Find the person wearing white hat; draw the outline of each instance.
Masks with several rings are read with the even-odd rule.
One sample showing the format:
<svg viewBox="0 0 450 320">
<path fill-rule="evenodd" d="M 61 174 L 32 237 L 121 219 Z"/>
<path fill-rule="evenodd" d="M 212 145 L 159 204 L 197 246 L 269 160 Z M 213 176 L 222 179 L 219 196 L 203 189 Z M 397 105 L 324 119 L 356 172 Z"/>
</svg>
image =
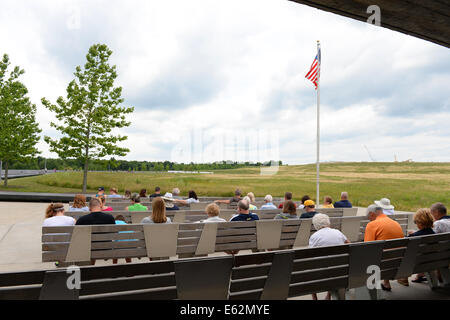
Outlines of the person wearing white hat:
<svg viewBox="0 0 450 320">
<path fill-rule="evenodd" d="M 164 201 L 166 209 L 167 210 L 180 210 L 179 207 L 174 204 L 174 200 L 172 193 L 167 192 L 164 196 L 161 197 Z"/>
<path fill-rule="evenodd" d="M 375 204 L 383 209 L 383 213 L 387 215 L 391 215 L 395 214 L 394 209 L 395 207 L 392 205 L 391 204 L 389 199 L 387 198 L 383 198 L 377 201 L 374 201 Z"/>
</svg>

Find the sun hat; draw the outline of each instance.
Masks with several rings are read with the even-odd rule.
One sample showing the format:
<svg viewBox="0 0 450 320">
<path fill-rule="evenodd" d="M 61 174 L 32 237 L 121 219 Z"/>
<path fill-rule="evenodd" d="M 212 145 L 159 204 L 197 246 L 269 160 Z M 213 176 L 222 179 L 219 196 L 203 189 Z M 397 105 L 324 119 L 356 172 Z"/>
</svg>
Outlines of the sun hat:
<svg viewBox="0 0 450 320">
<path fill-rule="evenodd" d="M 389 210 L 394 209 L 394 208 L 393 204 L 392 206 L 389 199 L 387 198 L 382 198 L 382 199 L 378 201 L 374 201 L 374 203 L 384 209 Z"/>
<path fill-rule="evenodd" d="M 304 203 L 304 205 L 305 207 L 310 206 L 315 206 L 315 202 L 312 200 L 306 200 Z"/>
<path fill-rule="evenodd" d="M 174 200 L 172 193 L 167 192 L 164 196 L 160 197 L 164 200 L 166 208 L 173 208 L 174 206 L 173 202 Z"/>
</svg>

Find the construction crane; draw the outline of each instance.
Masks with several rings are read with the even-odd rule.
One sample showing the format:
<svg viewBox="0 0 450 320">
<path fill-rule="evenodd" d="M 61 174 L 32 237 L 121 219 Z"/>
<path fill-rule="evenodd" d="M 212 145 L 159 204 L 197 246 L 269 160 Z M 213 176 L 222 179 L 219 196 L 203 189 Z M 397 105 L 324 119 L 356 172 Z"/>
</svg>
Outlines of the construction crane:
<svg viewBox="0 0 450 320">
<path fill-rule="evenodd" d="M 372 162 L 376 162 L 375 159 L 374 159 L 366 145 L 363 145 L 367 152 L 369 156 L 372 161 Z"/>
</svg>

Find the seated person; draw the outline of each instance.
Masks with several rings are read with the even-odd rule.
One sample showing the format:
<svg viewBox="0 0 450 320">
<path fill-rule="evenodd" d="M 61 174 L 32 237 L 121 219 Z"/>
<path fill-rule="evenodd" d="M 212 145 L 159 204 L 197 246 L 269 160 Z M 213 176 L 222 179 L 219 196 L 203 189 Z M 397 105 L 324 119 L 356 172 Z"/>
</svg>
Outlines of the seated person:
<svg viewBox="0 0 450 320">
<path fill-rule="evenodd" d="M 147 196 L 147 190 L 144 188 L 140 190 L 139 196 L 142 198 L 146 198 Z"/>
<path fill-rule="evenodd" d="M 309 248 L 317 247 L 332 246 L 345 244 L 350 242 L 344 234 L 340 231 L 336 229 L 330 228 L 331 223 L 329 218 L 326 214 L 316 213 L 312 219 L 313 226 L 317 231 L 310 237 L 309 244 Z M 327 292 L 326 300 L 331 300 L 331 293 Z M 317 300 L 317 294 L 315 293 L 311 295 L 313 296 L 313 300 Z"/>
<path fill-rule="evenodd" d="M 391 215 L 395 214 L 393 205 L 391 205 L 390 200 L 387 198 L 382 198 L 382 199 L 378 201 L 374 201 L 375 204 L 383 209 L 384 214 L 389 215 Z"/>
<path fill-rule="evenodd" d="M 172 194 L 170 193 L 166 193 L 163 197 L 159 197 L 162 198 L 164 200 L 165 204 L 166 210 L 180 210 L 178 206 L 174 204 L 174 200 Z"/>
<path fill-rule="evenodd" d="M 101 211 L 113 211 L 113 208 L 111 207 L 106 206 L 106 197 L 104 196 L 100 196 L 97 198 L 101 201 L 102 207 Z"/>
<path fill-rule="evenodd" d="M 297 211 L 296 206 L 294 202 L 290 200 L 289 200 L 285 202 L 283 206 L 283 212 L 275 216 L 274 219 L 299 219 L 297 215 Z"/>
<path fill-rule="evenodd" d="M 148 197 L 151 199 L 163 196 L 161 194 L 160 187 L 155 187 L 155 192 L 151 195 Z"/>
<path fill-rule="evenodd" d="M 292 193 L 290 192 L 286 192 L 284 198 L 285 201 L 279 204 L 278 208 L 281 209 L 282 209 L 285 202 L 291 200 L 292 200 Z"/>
<path fill-rule="evenodd" d="M 241 191 L 238 189 L 236 189 L 235 192 L 235 196 L 227 200 L 216 200 L 213 202 L 218 203 L 230 204 L 237 203 L 242 200 L 241 197 Z"/>
<path fill-rule="evenodd" d="M 123 198 L 126 199 L 131 199 L 132 194 L 130 190 L 125 190 Z"/>
<path fill-rule="evenodd" d="M 108 195 L 108 198 L 120 198 L 118 199 L 122 198 L 122 196 L 118 194 L 118 192 L 117 188 L 110 188 L 110 195 Z"/>
<path fill-rule="evenodd" d="M 431 214 L 434 218 L 434 222 L 433 229 L 435 233 L 443 233 L 450 232 L 450 216 L 447 215 L 447 208 L 441 203 L 434 203 L 431 207 Z"/>
<path fill-rule="evenodd" d="M 249 204 L 246 200 L 242 200 L 238 202 L 238 207 L 237 209 L 238 215 L 234 216 L 230 221 L 248 221 L 259 220 L 259 217 L 255 214 L 249 212 Z"/>
<path fill-rule="evenodd" d="M 220 211 L 220 209 L 218 205 L 214 203 L 210 203 L 206 208 L 205 211 L 208 217 L 209 218 L 199 221 L 201 223 L 224 222 L 226 222 L 226 220 L 222 218 L 219 217 Z"/>
<path fill-rule="evenodd" d="M 95 197 L 105 196 L 105 191 L 104 187 L 100 187 L 99 186 L 98 191 Z"/>
<path fill-rule="evenodd" d="M 102 205 L 99 199 L 94 198 L 90 200 L 89 205 L 90 213 L 81 217 L 77 220 L 76 225 L 94 225 L 111 224 L 115 224 L 115 218 L 110 214 L 102 212 Z"/>
<path fill-rule="evenodd" d="M 162 224 L 171 223 L 171 219 L 170 218 L 166 216 L 166 206 L 165 201 L 161 198 L 163 197 L 156 197 L 152 202 L 152 212 L 150 216 L 143 219 L 141 222 L 143 224 L 164 223 Z"/>
<path fill-rule="evenodd" d="M 73 205 L 71 206 L 69 206 L 69 211 L 83 211 L 88 212 L 89 210 L 89 208 L 86 203 L 86 198 L 85 196 L 81 194 L 77 194 L 74 199 Z"/>
<path fill-rule="evenodd" d="M 315 202 L 312 200 L 306 200 L 304 203 L 304 208 L 305 212 L 301 214 L 300 218 L 302 219 L 309 218 L 313 218 L 317 213 L 315 210 Z"/>
<path fill-rule="evenodd" d="M 173 188 L 172 192 L 174 200 L 175 199 L 182 200 L 182 197 L 180 195 L 180 189 L 178 188 Z"/>
<path fill-rule="evenodd" d="M 270 210 L 277 209 L 277 207 L 272 203 L 273 199 L 273 197 L 269 194 L 270 195 L 266 195 L 264 199 L 265 203 L 265 204 L 260 207 L 260 210 Z"/>
<path fill-rule="evenodd" d="M 251 198 L 248 196 L 246 196 L 242 199 L 245 200 L 249 203 L 249 210 L 257 210 L 257 207 L 255 205 L 251 204 Z"/>
<path fill-rule="evenodd" d="M 71 226 L 75 225 L 75 219 L 71 217 L 67 216 L 64 215 L 64 205 L 61 203 L 57 203 L 53 204 L 52 202 L 47 208 L 45 214 L 45 218 L 46 218 L 43 223 L 43 226 Z"/>
<path fill-rule="evenodd" d="M 188 193 L 188 198 L 187 200 L 177 199 L 172 195 L 173 201 L 178 204 L 187 205 L 188 205 L 191 203 L 199 203 L 199 201 L 196 193 L 194 190 L 190 190 Z M 170 193 L 169 193 L 165 195 L 170 195 Z"/>
<path fill-rule="evenodd" d="M 305 205 L 304 207 L 304 202 L 311 199 L 310 198 L 308 195 L 304 195 L 301 200 L 300 202 L 300 206 L 299 204 L 298 209 L 304 209 Z"/>
<path fill-rule="evenodd" d="M 324 200 L 323 208 L 334 208 L 333 203 L 333 201 L 331 197 L 330 196 L 326 196 L 325 195 Z"/>
<path fill-rule="evenodd" d="M 133 211 L 148 211 L 148 207 L 145 206 L 140 203 L 141 202 L 140 197 L 137 193 L 134 193 L 131 197 L 131 199 L 132 205 L 129 206 L 124 210 L 132 212 Z"/>
<path fill-rule="evenodd" d="M 352 205 L 348 199 L 348 193 L 346 192 L 342 192 L 341 195 L 341 200 L 334 203 L 334 208 L 352 208 Z"/>
</svg>

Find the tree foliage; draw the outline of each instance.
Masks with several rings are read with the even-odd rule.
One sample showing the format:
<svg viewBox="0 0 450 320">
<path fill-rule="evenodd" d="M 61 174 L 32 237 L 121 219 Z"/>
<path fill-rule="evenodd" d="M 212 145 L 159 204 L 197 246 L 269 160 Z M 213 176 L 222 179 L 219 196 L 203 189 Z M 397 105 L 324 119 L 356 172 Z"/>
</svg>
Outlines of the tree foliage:
<svg viewBox="0 0 450 320">
<path fill-rule="evenodd" d="M 45 140 L 50 146 L 50 151 L 57 153 L 62 159 L 77 159 L 83 161 L 85 174 L 82 191 L 86 191 L 87 173 L 90 160 L 102 158 L 109 155 L 125 156 L 129 151 L 129 149 L 118 146 L 118 142 L 126 140 L 126 136 L 114 134 L 113 129 L 129 126 L 130 122 L 126 122 L 125 115 L 134 111 L 134 107 L 125 107 L 119 106 L 125 101 L 121 97 L 123 88 L 114 86 L 114 82 L 117 77 L 116 66 L 111 66 L 108 62 L 112 52 L 105 44 L 97 44 L 90 47 L 84 67 L 76 66 L 75 79 L 68 84 L 66 99 L 59 97 L 54 105 L 42 97 L 42 102 L 45 107 L 54 112 L 59 123 L 51 122 L 51 126 L 61 133 L 62 137 L 55 139 L 45 136 Z"/>
<path fill-rule="evenodd" d="M 17 65 L 12 71 L 8 71 L 10 65 L 9 56 L 5 53 L 0 63 L 0 159 L 4 162 L 6 171 L 4 184 L 7 186 L 7 176 L 8 166 L 11 161 L 20 160 L 29 157 L 33 157 L 39 153 L 36 147 L 36 145 L 40 139 L 39 133 L 41 132 L 35 119 L 36 109 L 36 105 L 32 104 L 28 96 L 28 90 L 24 84 L 18 78 L 26 72 Z"/>
</svg>

